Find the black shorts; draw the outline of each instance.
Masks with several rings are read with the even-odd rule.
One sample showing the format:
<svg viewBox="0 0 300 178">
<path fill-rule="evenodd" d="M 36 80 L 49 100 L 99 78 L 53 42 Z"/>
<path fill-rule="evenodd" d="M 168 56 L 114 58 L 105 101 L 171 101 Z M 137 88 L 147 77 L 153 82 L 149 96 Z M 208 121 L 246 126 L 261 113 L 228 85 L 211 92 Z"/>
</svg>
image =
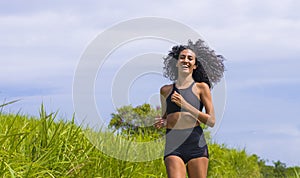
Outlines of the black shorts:
<svg viewBox="0 0 300 178">
<path fill-rule="evenodd" d="M 204 157 L 209 158 L 208 149 L 204 136 L 203 129 L 199 126 L 197 126 L 197 127 L 185 129 L 167 129 L 166 132 L 166 143 L 165 147 L 164 158 L 168 157 L 166 156 L 174 155 L 179 157 L 186 163 L 190 160 L 194 158 Z"/>
</svg>

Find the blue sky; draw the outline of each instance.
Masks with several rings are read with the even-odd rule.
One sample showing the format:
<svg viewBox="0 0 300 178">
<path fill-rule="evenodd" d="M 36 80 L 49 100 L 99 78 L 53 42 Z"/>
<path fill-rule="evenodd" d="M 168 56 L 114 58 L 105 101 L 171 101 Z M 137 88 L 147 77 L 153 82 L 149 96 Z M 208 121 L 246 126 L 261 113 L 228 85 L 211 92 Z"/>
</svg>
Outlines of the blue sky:
<svg viewBox="0 0 300 178">
<path fill-rule="evenodd" d="M 299 115 L 300 97 L 299 93 L 300 85 L 300 63 L 299 59 L 300 44 L 300 15 L 298 11 L 300 2 L 296 0 L 281 1 L 277 0 L 246 0 L 242 1 L 236 0 L 219 1 L 215 0 L 185 1 L 174 0 L 166 2 L 158 1 L 130 1 L 122 2 L 113 0 L 108 2 L 92 1 L 50 1 L 44 2 L 30 0 L 26 1 L 0 1 L 0 101 L 19 99 L 22 100 L 4 109 L 8 111 L 20 112 L 32 115 L 38 115 L 38 110 L 42 101 L 46 106 L 47 110 L 54 111 L 59 110 L 61 117 L 70 118 L 73 112 L 72 89 L 73 79 L 76 68 L 85 49 L 95 37 L 105 30 L 120 22 L 136 18 L 152 16 L 171 19 L 187 25 L 197 31 L 212 48 L 227 58 L 226 64 L 226 104 L 223 119 L 220 118 L 220 126 L 213 138 L 217 142 L 236 148 L 246 148 L 247 152 L 255 154 L 271 162 L 280 160 L 290 166 L 300 165 L 300 157 L 298 151 L 300 144 L 300 124 Z M 146 52 L 166 53 L 172 44 L 156 40 L 143 40 L 130 43 L 116 50 L 105 65 L 105 69 L 100 70 L 95 86 L 98 110 L 107 118 L 114 109 L 113 105 L 108 102 L 110 95 L 105 94 L 110 90 L 105 90 L 106 82 L 113 78 L 114 74 L 128 59 Z M 160 86 L 169 81 L 156 74 L 152 74 L 136 80 L 130 89 L 129 96 L 131 103 L 137 105 L 148 101 L 155 103 L 155 95 L 158 91 Z M 151 85 L 143 84 L 143 80 L 147 80 Z M 141 86 L 148 89 L 141 91 Z M 125 59 L 117 59 L 122 55 Z"/>
</svg>

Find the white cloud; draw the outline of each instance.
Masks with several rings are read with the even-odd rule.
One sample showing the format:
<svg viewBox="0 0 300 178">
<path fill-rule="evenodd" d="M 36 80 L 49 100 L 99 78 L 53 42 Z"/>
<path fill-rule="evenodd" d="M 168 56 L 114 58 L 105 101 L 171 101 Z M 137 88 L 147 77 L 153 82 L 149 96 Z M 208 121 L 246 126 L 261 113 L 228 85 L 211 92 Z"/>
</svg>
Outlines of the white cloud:
<svg viewBox="0 0 300 178">
<path fill-rule="evenodd" d="M 300 85 L 300 79 L 298 78 L 293 77 L 289 78 L 281 78 L 274 77 L 270 78 L 258 78 L 248 79 L 241 81 L 240 80 L 237 84 L 233 82 L 230 87 L 231 88 L 235 91 L 240 90 L 253 88 L 254 89 L 261 88 L 265 88 L 269 86 L 276 86 L 295 85 Z M 283 88 L 285 87 L 280 87 Z"/>
<path fill-rule="evenodd" d="M 18 15 L 12 15 L 0 16 L 1 29 L 0 30 L 1 33 L 0 40 L 1 38 L 0 45 L 6 47 L 42 47 L 40 46 L 51 47 L 58 46 L 67 48 L 78 44 L 78 42 L 83 42 L 83 40 L 90 40 L 86 38 L 88 37 L 92 38 L 91 34 L 96 33 L 95 29 L 88 27 L 84 24 L 84 19 L 78 14 L 59 13 L 54 11 L 48 11 L 27 15 L 22 16 Z"/>
<path fill-rule="evenodd" d="M 187 14 L 181 15 L 179 12 L 176 17 L 180 17 L 179 19 L 195 28 L 212 47 L 218 52 L 225 55 L 229 60 L 254 60 L 258 58 L 272 60 L 282 58 L 298 57 L 300 35 L 298 33 L 300 29 L 300 24 L 299 15 L 295 13 L 297 9 L 299 2 L 295 1 L 285 1 L 284 3 L 281 1 L 239 1 L 233 0 L 231 1 L 208 1 L 199 1 L 191 6 L 191 11 L 184 9 Z"/>
<path fill-rule="evenodd" d="M 250 60 L 265 59 L 272 60 L 290 58 L 294 58 L 299 57 L 298 51 L 300 50 L 298 43 L 300 39 L 300 35 L 298 33 L 300 29 L 300 20 L 280 19 L 276 19 L 259 19 L 242 22 L 219 28 L 213 27 L 208 27 L 200 28 L 203 32 L 209 41 L 208 42 L 214 46 L 217 52 L 223 53 L 228 59 L 233 60 Z"/>
<path fill-rule="evenodd" d="M 284 118 L 285 122 L 282 122 L 284 123 L 273 125 L 277 127 L 276 131 L 275 129 L 269 130 L 265 130 L 266 134 L 275 135 L 282 135 L 290 137 L 300 138 L 300 133 L 299 129 L 293 124 L 288 122 L 294 120 L 294 118 Z"/>
</svg>

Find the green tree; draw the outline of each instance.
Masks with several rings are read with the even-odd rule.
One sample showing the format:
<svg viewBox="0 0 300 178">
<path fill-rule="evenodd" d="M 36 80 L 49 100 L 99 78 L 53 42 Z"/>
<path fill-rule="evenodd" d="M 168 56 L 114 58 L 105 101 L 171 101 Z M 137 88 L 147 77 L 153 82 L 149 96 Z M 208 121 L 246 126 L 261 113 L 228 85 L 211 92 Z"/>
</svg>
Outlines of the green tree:
<svg viewBox="0 0 300 178">
<path fill-rule="evenodd" d="M 270 165 L 266 165 L 266 160 L 262 159 L 260 159 L 257 155 L 258 160 L 257 162 L 260 169 L 260 172 L 262 176 L 268 178 L 275 177 L 274 168 L 274 167 Z"/>
<path fill-rule="evenodd" d="M 274 167 L 274 171 L 275 177 L 286 177 L 286 164 L 281 162 L 282 161 L 277 160 L 279 161 L 274 162 L 273 160 Z"/>
<path fill-rule="evenodd" d="M 111 114 L 112 118 L 109 124 L 109 128 L 110 128 L 122 134 L 123 135 L 129 136 L 133 136 L 135 134 L 146 135 L 144 134 L 155 136 L 153 137 L 161 136 L 162 133 L 163 135 L 163 129 L 156 129 L 153 125 L 157 116 L 158 118 L 162 110 L 159 108 L 153 108 L 148 104 L 144 104 L 136 107 L 133 107 L 130 105 L 125 106 L 118 108 L 116 113 Z"/>
</svg>

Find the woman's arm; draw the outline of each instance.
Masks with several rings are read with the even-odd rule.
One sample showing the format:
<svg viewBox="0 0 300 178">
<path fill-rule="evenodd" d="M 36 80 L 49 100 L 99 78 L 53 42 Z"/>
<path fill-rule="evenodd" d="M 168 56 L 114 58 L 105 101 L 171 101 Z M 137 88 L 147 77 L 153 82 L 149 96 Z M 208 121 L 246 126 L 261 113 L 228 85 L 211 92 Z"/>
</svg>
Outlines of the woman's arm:
<svg viewBox="0 0 300 178">
<path fill-rule="evenodd" d="M 170 91 L 170 85 L 166 85 L 162 87 L 161 86 L 160 93 L 161 109 L 162 114 L 161 112 L 162 117 L 160 118 L 156 118 L 155 124 L 154 124 L 156 128 L 160 128 L 166 126 L 166 116 L 167 118 L 166 109 L 166 98 L 168 94 Z"/>
<path fill-rule="evenodd" d="M 161 110 L 161 114 L 163 119 L 166 119 L 166 100 L 167 86 L 163 86 L 163 88 L 162 86 L 160 90 L 160 94 Z"/>
</svg>

